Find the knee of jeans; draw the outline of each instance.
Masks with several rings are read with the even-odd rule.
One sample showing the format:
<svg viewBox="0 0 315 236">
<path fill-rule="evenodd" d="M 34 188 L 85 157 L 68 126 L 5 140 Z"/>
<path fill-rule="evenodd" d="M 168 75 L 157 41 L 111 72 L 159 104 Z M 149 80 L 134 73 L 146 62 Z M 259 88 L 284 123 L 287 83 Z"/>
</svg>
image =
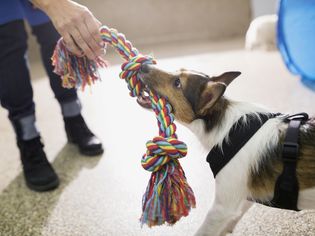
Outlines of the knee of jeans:
<svg viewBox="0 0 315 236">
<path fill-rule="evenodd" d="M 0 44 L 0 56 L 1 60 L 3 55 L 4 56 L 10 55 L 14 53 L 18 53 L 22 52 L 23 54 L 26 52 L 27 48 L 27 34 L 24 27 L 24 22 L 21 20 L 17 20 L 19 21 L 10 22 L 6 24 L 0 28 L 1 37 Z"/>
</svg>

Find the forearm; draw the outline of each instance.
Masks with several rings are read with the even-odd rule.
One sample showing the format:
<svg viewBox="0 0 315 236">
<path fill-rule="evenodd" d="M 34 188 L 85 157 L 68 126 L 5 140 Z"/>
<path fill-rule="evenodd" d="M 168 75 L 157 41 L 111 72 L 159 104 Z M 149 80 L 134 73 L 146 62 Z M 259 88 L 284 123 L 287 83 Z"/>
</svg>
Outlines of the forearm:
<svg viewBox="0 0 315 236">
<path fill-rule="evenodd" d="M 47 11 L 50 9 L 56 4 L 67 1 L 69 0 L 30 0 L 35 6 L 42 10 L 46 12 Z"/>
<path fill-rule="evenodd" d="M 77 12 L 74 10 L 79 10 L 83 9 L 87 11 L 89 10 L 86 7 L 79 4 L 73 1 L 69 0 L 31 0 L 32 3 L 37 7 L 43 11 L 50 17 L 51 17 L 53 21 L 57 18 L 62 14 L 68 11 L 68 14 L 72 14 Z"/>
</svg>

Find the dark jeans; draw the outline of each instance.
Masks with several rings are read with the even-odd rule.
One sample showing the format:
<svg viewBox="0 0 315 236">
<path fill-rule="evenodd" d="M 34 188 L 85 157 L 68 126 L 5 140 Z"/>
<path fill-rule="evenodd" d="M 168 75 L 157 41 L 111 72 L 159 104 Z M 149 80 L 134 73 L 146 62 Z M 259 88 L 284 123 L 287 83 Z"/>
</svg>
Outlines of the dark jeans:
<svg viewBox="0 0 315 236">
<path fill-rule="evenodd" d="M 9 119 L 13 121 L 35 113 L 35 107 L 33 99 L 33 92 L 30 80 L 30 76 L 28 68 L 26 52 L 27 52 L 27 35 L 24 26 L 24 20 L 17 20 L 1 25 L 0 26 L 0 97 L 1 105 L 9 111 Z M 73 101 L 77 99 L 77 94 L 75 89 L 66 89 L 61 86 L 61 81 L 59 76 L 53 73 L 53 68 L 51 64 L 51 57 L 56 43 L 60 36 L 50 21 L 44 24 L 38 25 L 32 27 L 32 33 L 36 38 L 40 46 L 42 61 L 49 78 L 51 87 L 60 104 Z"/>
</svg>

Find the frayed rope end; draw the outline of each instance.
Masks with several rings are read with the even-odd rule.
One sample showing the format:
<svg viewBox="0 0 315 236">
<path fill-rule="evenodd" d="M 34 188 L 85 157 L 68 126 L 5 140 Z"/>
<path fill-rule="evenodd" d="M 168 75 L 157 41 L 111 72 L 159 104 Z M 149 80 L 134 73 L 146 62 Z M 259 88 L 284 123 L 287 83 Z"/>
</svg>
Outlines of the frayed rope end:
<svg viewBox="0 0 315 236">
<path fill-rule="evenodd" d="M 184 172 L 182 168 L 177 160 L 174 160 L 165 165 L 158 171 L 152 173 L 150 180 L 143 198 L 143 212 L 140 221 L 142 226 L 146 223 L 149 227 L 161 225 L 167 223 L 173 225 L 183 217 L 188 215 L 191 209 L 196 207 L 196 203 L 194 194 L 186 179 Z"/>
<path fill-rule="evenodd" d="M 107 66 L 107 62 L 99 56 L 96 60 L 89 60 L 86 56 L 80 57 L 73 54 L 67 49 L 64 42 L 61 37 L 57 44 L 52 57 L 52 63 L 55 68 L 54 71 L 57 74 L 61 76 L 62 82 L 62 86 L 66 88 L 80 88 L 84 89 L 86 85 L 92 85 L 96 80 L 100 80 L 100 76 L 98 72 L 98 68 L 103 68 Z"/>
</svg>

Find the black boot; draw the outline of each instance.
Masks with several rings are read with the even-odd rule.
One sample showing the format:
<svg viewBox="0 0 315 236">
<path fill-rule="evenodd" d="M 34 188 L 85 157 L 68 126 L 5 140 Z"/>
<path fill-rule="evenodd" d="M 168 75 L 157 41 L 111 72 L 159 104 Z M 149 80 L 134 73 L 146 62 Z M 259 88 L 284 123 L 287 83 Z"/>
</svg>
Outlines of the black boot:
<svg viewBox="0 0 315 236">
<path fill-rule="evenodd" d="M 24 174 L 27 186 L 31 189 L 37 191 L 46 191 L 54 189 L 59 186 L 59 180 L 57 175 L 47 159 L 46 155 L 43 149 L 43 145 L 40 140 L 40 136 L 35 138 L 27 141 L 22 140 L 18 140 L 17 143 L 20 151 Z"/>
<path fill-rule="evenodd" d="M 101 154 L 104 152 L 101 141 L 93 134 L 87 126 L 82 116 L 80 115 L 76 115 L 78 116 L 64 118 L 66 134 L 67 134 L 68 141 L 75 144 L 79 147 L 79 151 L 84 155 L 93 156 Z"/>
</svg>

